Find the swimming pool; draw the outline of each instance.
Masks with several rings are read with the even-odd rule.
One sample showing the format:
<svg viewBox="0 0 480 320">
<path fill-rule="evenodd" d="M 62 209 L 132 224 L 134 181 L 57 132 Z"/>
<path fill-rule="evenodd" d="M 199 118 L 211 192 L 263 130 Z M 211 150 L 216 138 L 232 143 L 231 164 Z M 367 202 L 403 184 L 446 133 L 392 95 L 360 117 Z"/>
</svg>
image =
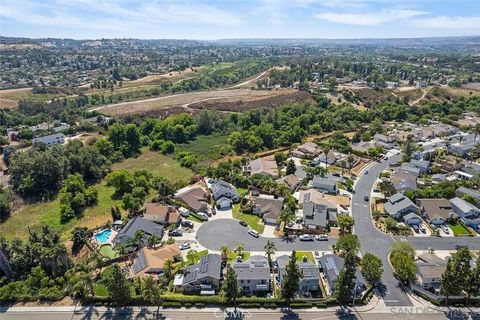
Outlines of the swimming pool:
<svg viewBox="0 0 480 320">
<path fill-rule="evenodd" d="M 101 244 L 108 243 L 109 239 L 112 232 L 110 229 L 106 229 L 100 232 L 95 235 L 95 238 L 98 244 Z"/>
</svg>

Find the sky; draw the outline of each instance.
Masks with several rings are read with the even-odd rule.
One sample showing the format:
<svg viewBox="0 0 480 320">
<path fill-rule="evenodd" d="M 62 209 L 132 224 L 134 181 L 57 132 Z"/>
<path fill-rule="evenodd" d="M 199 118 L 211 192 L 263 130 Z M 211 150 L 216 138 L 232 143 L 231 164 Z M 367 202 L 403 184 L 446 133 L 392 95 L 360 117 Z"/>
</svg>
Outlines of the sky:
<svg viewBox="0 0 480 320">
<path fill-rule="evenodd" d="M 205 40 L 241 38 L 327 38 L 331 39 L 376 38 L 404 38 L 415 37 L 480 35 L 480 0 L 195 0 L 4 0 L 0 0 L 0 35 L 5 36 L 40 38 L 48 37 L 82 39 L 116 38 L 163 39 L 200 39 Z"/>
</svg>

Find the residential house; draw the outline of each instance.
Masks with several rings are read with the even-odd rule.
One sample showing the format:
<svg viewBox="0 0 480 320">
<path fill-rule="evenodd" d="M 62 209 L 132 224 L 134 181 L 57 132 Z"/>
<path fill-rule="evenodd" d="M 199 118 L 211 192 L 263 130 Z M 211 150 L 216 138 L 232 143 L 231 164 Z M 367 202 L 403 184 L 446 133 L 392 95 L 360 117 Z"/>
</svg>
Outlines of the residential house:
<svg viewBox="0 0 480 320">
<path fill-rule="evenodd" d="M 478 143 L 479 142 L 475 140 L 475 138 L 473 134 L 467 134 L 469 135 L 464 135 L 463 138 L 462 142 L 454 143 L 449 146 L 448 151 L 452 153 L 452 154 L 456 154 L 462 157 L 464 157 L 468 156 Z"/>
<path fill-rule="evenodd" d="M 139 231 L 144 235 L 143 242 L 146 242 L 147 238 L 153 235 L 159 236 L 160 240 L 163 236 L 163 226 L 153 222 L 137 216 L 129 220 L 127 224 L 121 229 L 114 239 L 115 244 L 124 245 L 128 244 L 131 239 L 135 238 L 135 234 Z"/>
<path fill-rule="evenodd" d="M 154 249 L 143 247 L 137 254 L 130 270 L 131 276 L 139 277 L 150 276 L 148 275 L 155 276 L 161 275 L 165 273 L 164 266 L 166 261 L 170 260 L 174 261 L 180 258 L 180 250 L 177 244 L 170 244 L 172 245 L 167 245 L 158 249 Z"/>
<path fill-rule="evenodd" d="M 387 135 L 376 133 L 373 138 L 374 141 L 376 146 L 380 146 L 384 148 L 385 149 L 389 150 L 394 148 L 394 144 L 397 139 L 398 138 L 394 135 Z"/>
<path fill-rule="evenodd" d="M 198 186 L 197 187 L 187 188 L 185 190 L 181 190 L 174 196 L 175 200 L 181 201 L 191 210 L 196 213 L 203 212 L 207 211 L 207 194 L 205 190 Z"/>
<path fill-rule="evenodd" d="M 180 214 L 175 206 L 167 205 L 158 202 L 154 203 L 150 202 L 145 204 L 142 209 L 144 219 L 158 223 L 164 225 L 178 224 L 180 221 Z"/>
<path fill-rule="evenodd" d="M 436 199 L 419 199 L 416 201 L 417 205 L 420 209 L 422 215 L 431 225 L 436 226 L 445 225 L 450 219 L 454 217 L 454 213 L 451 205 L 448 199 L 442 198 Z"/>
<path fill-rule="evenodd" d="M 41 143 L 46 144 L 44 145 L 50 146 L 48 145 L 62 144 L 65 142 L 65 138 L 64 134 L 60 133 L 56 133 L 58 134 L 54 134 L 41 137 L 33 138 L 32 140 L 32 144 Z"/>
<path fill-rule="evenodd" d="M 302 181 L 307 178 L 308 175 L 305 169 L 305 167 L 301 166 L 297 166 L 294 175 L 301 181 Z"/>
<path fill-rule="evenodd" d="M 470 226 L 474 228 L 480 226 L 480 209 L 474 205 L 460 198 L 456 197 L 450 200 L 450 203 L 454 212 L 458 215 L 465 225 Z"/>
<path fill-rule="evenodd" d="M 210 190 L 211 190 L 213 200 L 215 201 L 218 209 L 231 209 L 233 202 L 239 202 L 240 198 L 238 193 L 236 189 L 229 183 L 223 180 L 214 180 L 211 184 Z"/>
<path fill-rule="evenodd" d="M 252 209 L 253 213 L 261 217 L 265 224 L 273 225 L 277 225 L 278 221 L 280 217 L 283 206 L 284 198 L 275 198 L 272 196 L 259 195 L 258 197 L 254 197 L 254 204 Z"/>
<path fill-rule="evenodd" d="M 274 179 L 278 179 L 279 175 L 278 167 L 273 155 L 269 156 L 252 160 L 249 164 L 244 167 L 244 172 L 252 175 L 256 174 L 260 174 L 272 177 Z"/>
<path fill-rule="evenodd" d="M 398 169 L 398 171 L 414 175 L 417 177 L 420 176 L 421 172 L 421 169 L 413 166 L 408 163 L 403 163 Z"/>
<path fill-rule="evenodd" d="M 418 226 L 422 224 L 422 219 L 416 214 L 412 212 L 411 212 L 404 215 L 403 215 L 402 219 L 404 223 L 410 226 L 416 225 Z"/>
<path fill-rule="evenodd" d="M 419 285 L 425 289 L 438 293 L 440 289 L 442 276 L 446 268 L 446 260 L 440 258 L 431 253 L 425 253 L 418 256 L 418 258 L 415 262 L 416 267 L 417 271 L 417 280 Z"/>
<path fill-rule="evenodd" d="M 390 179 L 393 184 L 395 188 L 398 192 L 403 192 L 408 190 L 415 191 L 417 188 L 417 175 L 413 174 L 410 172 L 396 169 L 394 174 L 390 177 Z"/>
<path fill-rule="evenodd" d="M 419 169 L 419 173 L 422 174 L 423 174 L 427 173 L 430 169 L 430 161 L 424 160 L 418 160 L 412 159 L 409 163 L 409 167 L 413 167 Z"/>
<path fill-rule="evenodd" d="M 182 288 L 185 293 L 199 293 L 202 295 L 212 295 L 219 290 L 222 267 L 222 260 L 220 255 L 216 254 L 208 254 L 200 258 L 200 262 L 190 266 L 188 270 L 181 279 Z"/>
<path fill-rule="evenodd" d="M 385 203 L 384 208 L 385 212 L 394 218 L 399 219 L 406 215 L 410 213 L 415 213 L 418 211 L 418 207 L 407 197 L 400 193 L 397 193 L 389 198 L 387 203 Z"/>
<path fill-rule="evenodd" d="M 333 151 L 334 150 L 329 150 L 329 151 L 325 156 L 325 153 L 323 152 L 316 158 L 318 163 L 323 163 L 331 165 L 336 163 L 339 158 L 341 158 L 341 156 L 340 154 Z"/>
<path fill-rule="evenodd" d="M 309 159 L 313 158 L 317 156 L 321 153 L 321 150 L 318 145 L 312 142 L 306 142 L 295 149 L 291 151 L 291 155 L 301 158 L 309 158 Z"/>
<path fill-rule="evenodd" d="M 294 193 L 297 189 L 301 182 L 301 181 L 298 177 L 293 174 L 291 174 L 282 178 L 281 181 L 287 185 L 292 193 Z"/>
<path fill-rule="evenodd" d="M 477 205 L 480 204 L 480 192 L 477 190 L 461 186 L 462 187 L 457 188 L 455 192 L 455 195 L 460 198 L 462 198 L 465 196 L 469 196 L 476 200 Z"/>
<path fill-rule="evenodd" d="M 440 168 L 441 172 L 448 173 L 450 173 L 456 171 L 460 169 L 464 166 L 461 162 L 459 158 L 452 156 L 449 156 L 445 157 L 436 157 L 434 165 Z"/>
<path fill-rule="evenodd" d="M 344 258 L 338 256 L 333 254 L 327 254 L 322 256 L 318 259 L 320 270 L 324 275 L 325 277 L 327 288 L 326 287 L 327 295 L 331 296 L 333 294 L 340 271 L 344 266 Z M 355 286 L 356 290 L 351 294 L 358 297 L 361 296 L 362 292 L 366 290 L 366 282 L 363 277 L 361 273 L 357 269 L 356 274 L 356 284 Z"/>
<path fill-rule="evenodd" d="M 270 268 L 266 257 L 257 255 L 258 256 L 251 256 L 249 260 L 232 262 L 232 267 L 236 274 L 238 286 L 241 290 L 243 294 L 248 295 L 252 294 L 270 292 L 270 281 L 271 277 L 270 272 Z"/>
<path fill-rule="evenodd" d="M 336 180 L 330 177 L 326 178 L 322 177 L 319 175 L 313 177 L 313 188 L 315 188 L 323 192 L 331 194 L 336 194 L 338 193 L 338 189 Z"/>
<path fill-rule="evenodd" d="M 477 166 L 465 166 L 459 169 L 460 170 L 455 171 L 455 175 L 460 179 L 465 180 L 469 180 L 476 176 L 480 174 L 480 168 Z"/>
<path fill-rule="evenodd" d="M 371 141 L 362 141 L 354 144 L 352 144 L 352 150 L 355 151 L 366 154 L 369 151 L 367 150 L 375 146 L 375 142 Z"/>
<path fill-rule="evenodd" d="M 320 231 L 324 231 L 328 226 L 332 226 L 336 225 L 337 221 L 337 210 L 335 206 L 327 201 L 323 201 L 323 203 L 316 203 L 312 201 L 308 201 L 303 203 L 303 224 L 305 228 L 310 229 L 315 229 Z"/>
<path fill-rule="evenodd" d="M 336 195 L 326 194 L 316 189 L 311 188 L 306 190 L 300 190 L 298 200 L 299 207 L 303 209 L 303 204 L 307 202 L 312 202 L 318 204 L 323 204 L 330 208 L 336 208 L 337 211 L 341 213 L 347 213 L 350 205 L 350 198 L 345 195 Z"/>
<path fill-rule="evenodd" d="M 319 291 L 320 276 L 319 269 L 317 265 L 304 259 L 300 262 L 296 262 L 302 275 L 299 282 L 299 294 L 303 295 Z M 278 281 L 280 285 L 286 272 L 286 267 L 291 257 L 287 255 L 283 255 L 278 257 L 277 257 L 276 261 L 278 266 Z"/>
</svg>

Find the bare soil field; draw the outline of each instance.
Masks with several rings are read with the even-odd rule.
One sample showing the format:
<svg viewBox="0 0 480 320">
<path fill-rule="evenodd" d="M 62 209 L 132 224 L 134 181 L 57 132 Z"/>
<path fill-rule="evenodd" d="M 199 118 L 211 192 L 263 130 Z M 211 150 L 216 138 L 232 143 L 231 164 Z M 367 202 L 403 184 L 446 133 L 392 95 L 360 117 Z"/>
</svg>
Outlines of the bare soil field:
<svg viewBox="0 0 480 320">
<path fill-rule="evenodd" d="M 95 108 L 95 110 L 107 115 L 111 115 L 122 116 L 134 114 L 155 114 L 159 115 L 182 112 L 187 112 L 194 113 L 203 108 L 212 108 L 224 111 L 236 111 L 256 107 L 262 105 L 273 105 L 287 102 L 289 99 L 297 101 L 301 99 L 306 99 L 311 97 L 306 93 L 300 93 L 296 90 L 291 89 L 281 90 L 267 91 L 243 89 L 235 90 L 219 90 L 185 93 L 172 95 L 149 99 L 115 104 Z"/>
</svg>

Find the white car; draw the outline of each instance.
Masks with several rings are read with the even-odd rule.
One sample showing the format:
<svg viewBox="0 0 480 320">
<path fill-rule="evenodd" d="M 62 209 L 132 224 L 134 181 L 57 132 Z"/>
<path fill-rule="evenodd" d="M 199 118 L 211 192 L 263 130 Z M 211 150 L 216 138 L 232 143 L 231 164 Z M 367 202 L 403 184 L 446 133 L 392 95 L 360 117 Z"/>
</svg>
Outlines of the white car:
<svg viewBox="0 0 480 320">
<path fill-rule="evenodd" d="M 316 236 L 316 240 L 321 241 L 328 241 L 329 239 L 328 235 L 324 234 L 320 235 L 318 235 Z"/>
<path fill-rule="evenodd" d="M 249 234 L 254 237 L 257 238 L 259 237 L 259 233 L 256 231 L 252 229 L 251 228 L 248 232 L 248 234 Z"/>
<path fill-rule="evenodd" d="M 206 213 L 200 212 L 197 214 L 200 218 L 202 218 L 203 221 L 208 221 L 208 217 Z"/>
<path fill-rule="evenodd" d="M 450 234 L 450 229 L 446 226 L 442 226 L 442 229 L 445 234 Z"/>
<path fill-rule="evenodd" d="M 183 207 L 180 207 L 178 210 L 181 216 L 184 217 L 188 217 L 190 213 L 189 210 Z"/>
<path fill-rule="evenodd" d="M 300 235 L 299 238 L 300 241 L 313 241 L 314 239 L 315 238 L 310 235 Z"/>
<path fill-rule="evenodd" d="M 190 249 L 191 247 L 190 243 L 186 242 L 184 243 L 183 243 L 179 245 L 179 249 L 182 250 Z"/>
</svg>

